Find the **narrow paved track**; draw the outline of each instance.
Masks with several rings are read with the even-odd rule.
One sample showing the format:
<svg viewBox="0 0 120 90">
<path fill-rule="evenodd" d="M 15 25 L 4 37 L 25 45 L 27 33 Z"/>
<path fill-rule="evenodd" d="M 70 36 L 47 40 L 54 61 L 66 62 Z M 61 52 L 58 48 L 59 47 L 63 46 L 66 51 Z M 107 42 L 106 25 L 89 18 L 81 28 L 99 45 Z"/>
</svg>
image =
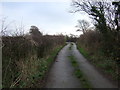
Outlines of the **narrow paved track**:
<svg viewBox="0 0 120 90">
<path fill-rule="evenodd" d="M 81 87 L 80 82 L 76 77 L 75 75 L 74 77 L 74 69 L 68 57 L 68 56 L 73 55 L 74 55 L 74 58 L 75 56 L 77 62 L 78 62 L 80 70 L 82 71 L 87 78 L 90 83 L 92 84 L 93 88 L 115 88 L 115 86 L 108 80 L 102 75 L 87 61 L 79 52 L 76 48 L 76 46 L 74 43 L 71 50 L 69 50 L 70 43 L 67 43 L 69 44 L 65 46 L 59 53 L 57 57 L 56 61 L 53 65 L 50 71 L 48 76 L 49 76 L 47 80 L 46 88 L 81 88 L 82 86 Z"/>
<path fill-rule="evenodd" d="M 69 48 L 70 44 L 69 44 L 65 46 L 59 53 L 55 63 L 53 65 L 48 76 L 49 76 L 47 82 L 46 88 L 80 88 L 80 83 L 78 79 L 76 77 L 73 72 L 74 72 L 74 68 L 73 68 L 69 59 L 68 58 L 69 55 L 71 55 L 70 52 Z"/>
</svg>

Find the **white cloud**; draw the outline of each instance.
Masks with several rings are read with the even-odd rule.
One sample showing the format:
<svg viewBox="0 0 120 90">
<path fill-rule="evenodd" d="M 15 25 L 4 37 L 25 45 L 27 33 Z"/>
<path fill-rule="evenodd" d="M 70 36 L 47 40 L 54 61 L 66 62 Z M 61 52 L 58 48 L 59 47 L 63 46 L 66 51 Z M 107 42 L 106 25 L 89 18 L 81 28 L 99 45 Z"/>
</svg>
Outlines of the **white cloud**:
<svg viewBox="0 0 120 90">
<path fill-rule="evenodd" d="M 40 30 L 44 33 L 52 34 L 61 33 L 61 32 L 63 33 L 70 34 L 70 33 L 78 35 L 81 33 L 77 32 L 76 31 L 75 25 L 77 24 L 77 20 L 80 19 L 85 19 L 89 21 L 89 17 L 85 14 L 84 15 L 80 13 L 69 13 L 70 2 L 43 2 L 35 3 L 26 2 L 28 3 L 23 2 L 15 3 L 9 3 L 7 2 L 3 3 L 4 7 L 4 15 L 7 16 L 8 16 L 8 22 L 14 19 L 19 26 L 22 19 L 24 25 L 26 26 L 25 29 L 26 31 L 24 32 L 28 32 L 31 25 L 35 25 L 40 28 Z"/>
</svg>

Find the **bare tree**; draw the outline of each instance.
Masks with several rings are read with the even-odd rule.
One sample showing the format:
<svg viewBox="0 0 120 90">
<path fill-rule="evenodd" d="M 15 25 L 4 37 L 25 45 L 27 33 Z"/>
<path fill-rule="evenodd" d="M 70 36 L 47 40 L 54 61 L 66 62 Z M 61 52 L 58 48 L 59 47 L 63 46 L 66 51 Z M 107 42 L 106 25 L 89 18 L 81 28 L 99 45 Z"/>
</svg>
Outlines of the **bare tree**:
<svg viewBox="0 0 120 90">
<path fill-rule="evenodd" d="M 1 36 L 5 36 L 9 34 L 9 32 L 10 28 L 8 28 L 12 25 L 10 24 L 13 24 L 14 20 L 7 22 L 7 18 L 9 17 L 2 17 L 0 21 L 0 25 L 1 23 L 0 27 L 1 29 L 0 34 Z"/>
<path fill-rule="evenodd" d="M 12 36 L 23 36 L 25 32 L 24 33 L 25 30 L 24 29 L 25 25 L 23 24 L 22 19 L 19 25 L 17 22 L 16 24 L 15 20 L 8 21 L 8 17 L 2 17 L 0 20 L 0 25 L 1 23 L 0 28 L 1 28 L 0 35 L 3 36 L 11 35 Z"/>
<path fill-rule="evenodd" d="M 14 36 L 24 36 L 25 32 L 25 28 L 24 30 L 25 26 L 22 21 L 21 19 L 21 22 L 18 26 L 17 23 L 14 22 L 14 27 L 16 28 L 13 28 L 13 31 L 15 32 L 11 32 L 11 35 Z"/>
<path fill-rule="evenodd" d="M 72 12 L 75 13 L 73 12 L 83 11 L 87 13 L 92 18 L 94 22 L 94 24 L 96 27 L 97 28 L 98 28 L 100 32 L 104 34 L 108 32 L 108 30 L 113 30 L 110 28 L 115 28 L 115 24 L 113 18 L 113 13 L 114 11 L 112 6 L 111 3 L 101 0 L 97 1 L 91 0 L 81 0 L 83 1 L 79 0 L 73 0 L 72 2 L 72 6 L 74 7 Z"/>
<path fill-rule="evenodd" d="M 114 5 L 116 10 L 114 10 L 114 6 L 112 5 L 112 0 L 111 1 L 111 2 L 107 2 L 107 0 L 101 0 L 97 1 L 89 0 L 73 0 L 72 4 L 73 8 L 74 6 L 73 13 L 76 12 L 83 11 L 85 12 L 93 19 L 95 27 L 97 28 L 95 29 L 99 31 L 101 35 L 102 41 L 103 44 L 101 44 L 102 46 L 103 51 L 106 56 L 110 56 L 111 58 L 111 55 L 118 64 L 119 67 L 120 65 L 120 57 L 119 52 L 120 50 L 118 49 L 120 46 L 120 42 L 119 44 L 120 40 L 119 24 L 120 12 L 120 2 L 113 2 Z M 118 86 L 120 86 L 120 82 L 118 79 Z M 120 77 L 120 74 L 117 76 Z M 117 27 L 117 28 L 114 27 L 118 26 Z M 117 70 L 120 71 L 120 69 Z M 115 22 L 114 20 L 115 18 Z M 108 54 L 110 55 L 107 55 Z"/>
<path fill-rule="evenodd" d="M 115 23 L 117 26 L 116 30 L 119 31 L 120 29 L 120 1 L 118 2 L 112 2 L 112 5 L 116 6 L 114 7 L 115 9 Z"/>
<path fill-rule="evenodd" d="M 85 34 L 87 30 L 90 25 L 89 22 L 88 22 L 84 20 L 78 20 L 78 25 L 76 27 L 80 28 L 76 31 L 82 31 L 83 33 L 84 34 Z"/>
<path fill-rule="evenodd" d="M 11 23 L 7 24 L 6 25 L 6 21 L 7 17 L 4 17 L 0 20 L 1 24 L 1 36 L 6 35 L 7 29 L 10 24 Z"/>
</svg>

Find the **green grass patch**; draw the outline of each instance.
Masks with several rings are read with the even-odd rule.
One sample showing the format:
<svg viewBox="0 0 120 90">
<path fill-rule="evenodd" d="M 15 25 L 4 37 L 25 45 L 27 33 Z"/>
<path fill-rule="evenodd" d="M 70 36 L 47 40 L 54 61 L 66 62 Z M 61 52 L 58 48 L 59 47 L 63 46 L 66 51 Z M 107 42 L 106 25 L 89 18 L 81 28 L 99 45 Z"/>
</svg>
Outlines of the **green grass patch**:
<svg viewBox="0 0 120 90">
<path fill-rule="evenodd" d="M 50 65 L 54 62 L 55 58 L 60 50 L 61 50 L 63 46 L 59 46 L 55 47 L 52 51 L 51 49 L 51 53 L 45 57 L 41 58 L 37 58 L 36 56 L 32 56 L 28 58 L 26 58 L 23 62 L 22 60 L 17 62 L 19 67 L 20 64 L 19 70 L 21 70 L 18 76 L 14 81 L 14 82 L 11 83 L 10 88 L 25 88 L 23 87 L 28 88 L 40 88 L 44 87 L 45 83 L 45 79 L 48 71 L 50 69 Z M 5 88 L 4 85 L 3 88 Z"/>
<path fill-rule="evenodd" d="M 87 79 L 83 73 L 79 68 L 79 66 L 74 56 L 69 56 L 70 62 L 71 60 L 72 65 L 74 68 L 74 73 L 77 78 L 81 81 L 81 84 L 83 88 L 92 88 L 91 84 L 90 83 Z"/>
<path fill-rule="evenodd" d="M 89 53 L 85 51 L 86 50 L 79 45 L 77 45 L 78 50 L 80 51 L 82 55 L 83 55 L 87 58 L 90 58 Z"/>
<path fill-rule="evenodd" d="M 110 75 L 112 78 L 112 80 L 117 80 L 116 76 L 117 77 L 116 69 L 116 65 L 115 61 L 113 61 L 111 57 L 106 57 L 103 53 L 103 52 L 99 50 L 98 51 L 97 50 L 95 54 L 94 52 L 91 56 L 90 53 L 94 51 L 87 50 L 86 52 L 86 49 L 82 47 L 78 44 L 77 43 L 77 47 L 78 49 L 85 58 L 86 58 L 93 64 L 100 69 L 101 69 L 101 71 L 107 75 Z"/>
<path fill-rule="evenodd" d="M 51 64 L 54 62 L 55 58 L 60 50 L 64 47 L 62 46 L 58 46 L 60 47 L 55 48 L 47 58 L 42 58 L 42 62 L 38 63 L 42 65 L 39 67 L 39 72 L 34 75 L 33 76 L 35 80 L 35 78 L 38 80 L 36 81 L 34 82 L 34 86 L 39 87 L 40 89 L 40 87 L 44 87 L 43 80 L 45 77 L 50 68 Z M 38 79 L 42 82 L 38 82 L 40 83 L 36 86 L 35 84 L 38 84 L 36 82 L 39 80 Z M 40 86 L 40 85 L 41 85 L 42 86 Z"/>
</svg>

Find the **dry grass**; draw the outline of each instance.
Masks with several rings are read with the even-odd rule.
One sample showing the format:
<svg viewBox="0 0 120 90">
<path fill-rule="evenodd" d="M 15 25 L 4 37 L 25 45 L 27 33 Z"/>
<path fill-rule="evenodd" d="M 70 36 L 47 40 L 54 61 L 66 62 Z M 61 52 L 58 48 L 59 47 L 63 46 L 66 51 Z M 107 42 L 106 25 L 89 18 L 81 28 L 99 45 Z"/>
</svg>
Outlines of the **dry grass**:
<svg viewBox="0 0 120 90">
<path fill-rule="evenodd" d="M 25 37 L 23 36 L 18 36 L 14 37 L 10 36 L 3 36 L 2 38 L 4 46 L 3 49 L 2 62 L 3 60 L 2 73 L 3 79 L 2 83 L 3 87 L 34 87 L 35 83 L 38 79 L 42 79 L 44 77 L 45 73 L 47 70 L 50 63 L 47 62 L 50 62 L 46 60 L 48 60 L 47 57 L 50 58 L 49 54 L 50 55 L 52 55 L 53 51 L 57 48 L 65 44 L 64 36 L 60 35 L 54 36 L 50 35 L 40 36 L 29 36 L 29 35 Z M 51 62 L 53 62 L 52 59 Z"/>
<path fill-rule="evenodd" d="M 103 38 L 100 33 L 99 33 L 96 31 L 90 31 L 86 32 L 83 36 L 82 34 L 78 41 L 78 48 L 83 55 L 91 62 L 97 67 L 108 77 L 112 80 L 116 82 L 118 76 L 116 70 L 117 72 L 117 67 L 116 69 L 117 63 L 115 61 L 114 57 L 116 57 L 111 54 L 115 53 L 117 53 L 113 51 L 115 51 L 113 48 L 113 46 L 111 46 L 113 43 L 112 38 L 111 41 L 106 41 L 107 44 L 105 45 Z M 109 50 L 109 52 L 107 51 L 104 50 Z M 117 45 L 116 46 L 117 48 Z"/>
</svg>

